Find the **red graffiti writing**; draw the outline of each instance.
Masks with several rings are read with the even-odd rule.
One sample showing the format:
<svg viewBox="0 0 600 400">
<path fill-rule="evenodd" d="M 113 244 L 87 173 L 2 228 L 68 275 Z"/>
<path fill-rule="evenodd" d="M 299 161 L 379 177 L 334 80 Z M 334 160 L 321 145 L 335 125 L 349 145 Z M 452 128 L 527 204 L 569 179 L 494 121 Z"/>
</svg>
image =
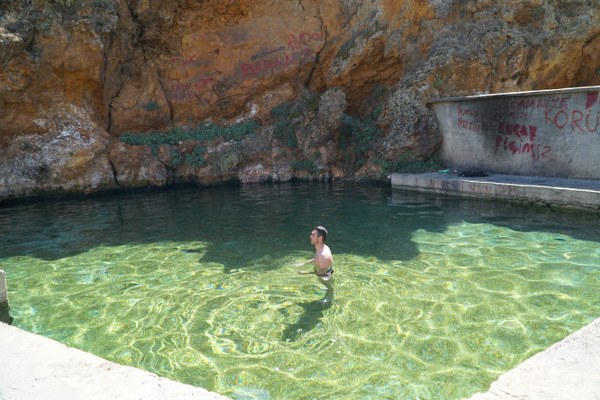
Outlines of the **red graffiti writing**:
<svg viewBox="0 0 600 400">
<path fill-rule="evenodd" d="M 459 105 L 457 110 L 459 116 L 467 116 L 475 118 L 479 116 L 479 110 L 475 110 L 468 108 L 463 108 L 460 106 Z"/>
<path fill-rule="evenodd" d="M 586 98 L 586 110 L 591 108 L 597 101 L 598 100 L 599 94 L 598 92 L 588 92 Z"/>
<path fill-rule="evenodd" d="M 184 102 L 191 101 L 196 99 L 195 93 L 191 89 L 191 83 L 183 84 L 175 83 L 171 84 L 169 92 L 169 97 L 172 101 L 177 102 Z"/>
<path fill-rule="evenodd" d="M 480 133 L 481 129 L 481 124 L 479 124 L 469 120 L 465 120 L 461 118 L 458 118 L 457 123 L 459 127 L 475 133 Z"/>
<path fill-rule="evenodd" d="M 210 77 L 208 78 L 201 78 L 196 81 L 193 85 L 194 88 L 198 90 L 205 90 L 211 87 L 215 84 L 216 80 L 215 78 Z"/>
<path fill-rule="evenodd" d="M 546 125 L 553 130 L 568 130 L 574 133 L 600 133 L 600 107 L 598 107 L 600 96 L 599 92 L 589 92 L 584 99 L 567 96 L 563 96 L 535 99 L 525 99 L 508 103 L 498 103 L 495 108 L 487 107 L 482 112 L 480 107 L 458 106 L 455 111 L 458 116 L 454 123 L 460 128 L 478 133 L 496 132 L 499 130 L 507 135 L 508 130 L 517 136 L 521 135 L 522 128 L 520 124 L 510 122 L 534 120 L 540 125 Z M 540 112 L 538 108 L 543 109 L 543 118 Z M 582 102 L 585 101 L 585 109 Z"/>
<path fill-rule="evenodd" d="M 570 111 L 561 109 L 559 110 L 545 109 L 544 116 L 545 123 L 559 129 L 570 129 L 574 131 L 595 133 L 599 131 L 600 122 L 600 112 L 591 110 L 583 111 L 576 109 Z"/>
<path fill-rule="evenodd" d="M 568 102 L 572 95 L 568 95 L 566 96 L 559 96 L 547 97 L 535 99 L 526 99 L 510 101 L 508 105 L 510 109 L 524 110 L 545 109 L 568 109 Z"/>
<path fill-rule="evenodd" d="M 545 159 L 557 161 L 549 155 L 552 151 L 552 146 L 537 144 L 532 141 L 525 142 L 521 139 L 517 140 L 509 140 L 509 137 L 501 135 L 496 135 L 496 151 L 501 150 L 510 152 L 513 156 L 519 154 L 525 154 L 530 155 L 535 160 Z"/>
<path fill-rule="evenodd" d="M 268 58 L 252 63 L 241 64 L 241 71 L 244 78 L 254 77 L 260 75 L 271 74 L 285 69 L 292 65 L 300 64 L 309 61 L 313 61 L 315 58 L 313 51 L 309 48 L 305 48 L 300 51 L 297 51 L 291 54 L 287 54 L 273 58 Z"/>
<path fill-rule="evenodd" d="M 537 131 L 537 127 L 532 125 L 508 124 L 500 123 L 498 127 L 499 133 L 505 135 L 513 135 L 518 138 L 525 137 L 529 137 L 531 141 L 535 140 L 536 135 Z"/>
<path fill-rule="evenodd" d="M 204 104 L 208 104 L 201 93 L 212 87 L 216 83 L 216 79 L 212 77 L 200 77 L 192 80 L 192 81 L 184 83 L 172 83 L 169 89 L 169 98 L 175 102 L 184 102 L 195 101 Z"/>
<path fill-rule="evenodd" d="M 323 31 L 319 32 L 303 32 L 296 34 L 288 34 L 286 40 L 287 38 L 287 48 L 294 50 L 300 50 L 305 47 L 310 45 L 313 42 L 323 42 L 324 38 Z"/>
<path fill-rule="evenodd" d="M 192 55 L 188 57 L 182 57 L 176 56 L 172 57 L 169 61 L 171 65 L 185 65 L 196 64 L 200 61 L 197 59 L 198 55 Z"/>
<path fill-rule="evenodd" d="M 496 137 L 496 151 L 501 150 L 510 152 L 512 155 L 523 154 L 531 155 L 534 160 L 547 159 L 555 161 L 550 155 L 552 151 L 552 147 L 546 145 L 536 144 L 535 141 L 537 134 L 537 127 L 533 125 L 510 124 L 500 123 L 498 127 L 498 134 Z M 514 135 L 514 139 L 510 138 Z"/>
<path fill-rule="evenodd" d="M 457 110 L 459 117 L 457 121 L 457 125 L 461 128 L 475 133 L 480 133 L 481 127 L 481 123 L 474 122 L 470 119 L 463 119 L 462 117 L 464 116 L 472 118 L 477 118 L 479 115 L 479 110 L 475 110 L 468 108 L 462 108 L 460 105 Z"/>
</svg>

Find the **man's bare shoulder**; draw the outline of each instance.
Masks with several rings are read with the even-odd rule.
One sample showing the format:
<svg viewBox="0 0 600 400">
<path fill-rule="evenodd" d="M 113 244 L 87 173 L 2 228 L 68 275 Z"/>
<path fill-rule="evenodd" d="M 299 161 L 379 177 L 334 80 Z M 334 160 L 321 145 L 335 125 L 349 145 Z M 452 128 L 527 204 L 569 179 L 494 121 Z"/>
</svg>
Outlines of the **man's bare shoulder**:
<svg viewBox="0 0 600 400">
<path fill-rule="evenodd" d="M 316 264 L 321 268 L 326 268 L 330 267 L 333 263 L 333 257 L 330 248 L 326 245 L 324 245 L 323 248 L 318 251 L 315 258 L 315 264 Z"/>
</svg>

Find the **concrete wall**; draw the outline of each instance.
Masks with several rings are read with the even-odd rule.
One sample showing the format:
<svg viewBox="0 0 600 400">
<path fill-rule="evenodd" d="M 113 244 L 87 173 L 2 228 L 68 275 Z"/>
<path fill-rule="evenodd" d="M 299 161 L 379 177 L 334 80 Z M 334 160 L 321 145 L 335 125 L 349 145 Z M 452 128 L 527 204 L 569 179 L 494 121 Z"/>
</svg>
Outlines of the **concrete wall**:
<svg viewBox="0 0 600 400">
<path fill-rule="evenodd" d="M 4 270 L 0 270 L 0 323 L 10 323 L 11 321 L 10 315 L 9 313 L 8 294 L 6 280 L 6 275 Z"/>
<path fill-rule="evenodd" d="M 6 281 L 6 276 L 5 271 L 0 269 L 0 307 L 7 306 L 8 306 L 8 293 Z"/>
<path fill-rule="evenodd" d="M 441 156 L 446 165 L 451 168 L 508 174 L 589 179 L 600 180 L 600 86 L 588 87 L 455 98 L 437 100 L 430 103 L 434 110 L 443 135 Z"/>
</svg>

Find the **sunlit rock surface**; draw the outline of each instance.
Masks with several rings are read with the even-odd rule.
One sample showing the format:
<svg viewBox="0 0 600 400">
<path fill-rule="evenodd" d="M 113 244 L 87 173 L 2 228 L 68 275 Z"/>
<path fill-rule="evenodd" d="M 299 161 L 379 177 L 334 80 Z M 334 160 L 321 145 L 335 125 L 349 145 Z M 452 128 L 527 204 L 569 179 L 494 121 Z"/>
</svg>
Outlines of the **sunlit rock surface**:
<svg viewBox="0 0 600 400">
<path fill-rule="evenodd" d="M 291 179 L 380 178 L 386 174 L 385 165 L 401 158 L 428 159 L 440 145 L 440 133 L 426 101 L 440 97 L 600 84 L 600 9 L 592 0 L 420 1 L 377 0 L 373 1 L 264 0 L 227 2 L 219 0 L 166 2 L 157 0 L 6 1 L 0 4 L 0 198 L 20 197 L 49 192 L 92 192 L 109 188 L 159 186 L 175 182 L 214 184 L 232 180 L 245 182 L 286 181 Z M 135 132 L 172 132 L 212 124 L 229 127 L 251 120 L 259 122 L 254 135 L 230 140 L 166 143 L 154 146 L 122 144 L 120 134 Z"/>
</svg>

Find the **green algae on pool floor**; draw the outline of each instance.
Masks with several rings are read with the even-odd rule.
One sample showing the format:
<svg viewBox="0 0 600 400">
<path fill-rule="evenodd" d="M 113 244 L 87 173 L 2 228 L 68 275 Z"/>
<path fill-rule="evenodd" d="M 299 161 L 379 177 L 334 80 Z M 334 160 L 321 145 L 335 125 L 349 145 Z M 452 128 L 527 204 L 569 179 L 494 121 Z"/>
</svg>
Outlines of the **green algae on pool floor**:
<svg viewBox="0 0 600 400">
<path fill-rule="evenodd" d="M 594 215 L 516 207 L 505 204 L 419 196 L 372 186 L 293 184 L 288 185 L 192 189 L 0 207 L 0 223 L 3 233 L 0 263 L 9 276 L 11 310 L 15 325 L 123 364 L 130 365 L 240 399 L 386 399 L 461 399 L 483 390 L 502 373 L 593 320 L 600 310 L 600 219 Z M 298 276 L 299 264 L 313 256 L 307 234 L 317 224 L 327 225 L 336 263 L 334 303 L 321 302 L 326 293 L 314 276 Z"/>
</svg>

